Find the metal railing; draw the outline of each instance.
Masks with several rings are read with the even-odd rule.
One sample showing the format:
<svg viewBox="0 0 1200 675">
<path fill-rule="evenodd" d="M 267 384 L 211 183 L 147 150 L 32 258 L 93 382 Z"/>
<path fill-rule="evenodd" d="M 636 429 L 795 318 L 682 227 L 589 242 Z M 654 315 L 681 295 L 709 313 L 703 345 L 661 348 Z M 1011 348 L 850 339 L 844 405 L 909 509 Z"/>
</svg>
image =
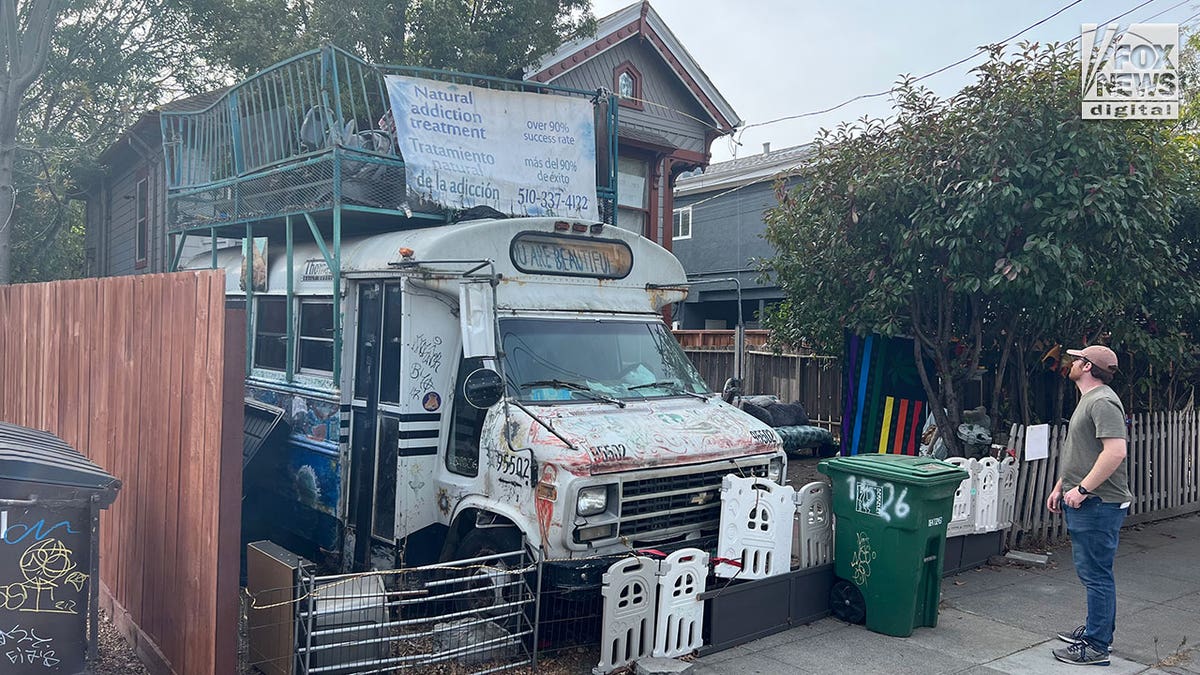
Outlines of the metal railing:
<svg viewBox="0 0 1200 675">
<path fill-rule="evenodd" d="M 597 127 L 597 189 L 602 213 L 612 215 L 611 202 L 616 199 L 616 102 L 603 91 L 589 91 L 448 71 L 369 63 L 331 45 L 287 59 L 228 89 L 220 98 L 200 110 L 163 112 L 160 117 L 167 179 L 168 227 L 176 233 L 222 227 L 221 236 L 244 236 L 229 226 L 342 207 L 412 217 L 424 215 L 444 219 L 441 207 L 409 200 L 405 190 L 404 161 L 399 147 L 385 81 L 386 75 L 403 75 L 496 89 L 585 97 L 593 100 Z"/>
</svg>

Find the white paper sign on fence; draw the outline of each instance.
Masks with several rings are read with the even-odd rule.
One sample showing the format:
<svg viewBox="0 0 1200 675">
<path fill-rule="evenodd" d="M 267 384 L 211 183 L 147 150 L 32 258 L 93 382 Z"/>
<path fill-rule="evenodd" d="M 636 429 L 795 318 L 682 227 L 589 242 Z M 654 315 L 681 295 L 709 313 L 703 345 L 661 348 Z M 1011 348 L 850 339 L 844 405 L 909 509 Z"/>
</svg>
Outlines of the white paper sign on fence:
<svg viewBox="0 0 1200 675">
<path fill-rule="evenodd" d="M 463 208 L 485 205 L 510 215 L 571 217 L 598 220 L 596 184 L 596 147 L 593 105 L 589 100 L 566 96 L 496 90 L 388 74 L 386 82 L 395 123 L 398 147 L 405 161 L 407 189 L 425 199 L 448 207 Z"/>
<path fill-rule="evenodd" d="M 1049 450 L 1049 424 L 1041 424 L 1039 425 L 1033 425 L 1026 428 L 1024 455 L 1026 461 L 1042 459 L 1048 458 Z"/>
</svg>

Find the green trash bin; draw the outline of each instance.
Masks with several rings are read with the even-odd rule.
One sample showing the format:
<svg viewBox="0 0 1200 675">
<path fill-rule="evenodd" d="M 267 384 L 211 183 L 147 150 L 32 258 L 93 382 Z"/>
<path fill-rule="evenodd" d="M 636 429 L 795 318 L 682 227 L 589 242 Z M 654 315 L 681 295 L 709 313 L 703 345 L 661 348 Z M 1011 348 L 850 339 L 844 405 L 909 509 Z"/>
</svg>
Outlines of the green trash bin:
<svg viewBox="0 0 1200 675">
<path fill-rule="evenodd" d="M 865 623 L 868 630 L 905 638 L 918 626 L 936 627 L 947 525 L 951 518 L 954 491 L 969 474 L 963 469 L 933 458 L 875 454 L 825 459 L 818 464 L 819 471 L 831 477 L 833 512 L 835 516 L 835 572 L 838 579 L 831 592 L 831 610 L 835 616 L 851 623 Z"/>
</svg>

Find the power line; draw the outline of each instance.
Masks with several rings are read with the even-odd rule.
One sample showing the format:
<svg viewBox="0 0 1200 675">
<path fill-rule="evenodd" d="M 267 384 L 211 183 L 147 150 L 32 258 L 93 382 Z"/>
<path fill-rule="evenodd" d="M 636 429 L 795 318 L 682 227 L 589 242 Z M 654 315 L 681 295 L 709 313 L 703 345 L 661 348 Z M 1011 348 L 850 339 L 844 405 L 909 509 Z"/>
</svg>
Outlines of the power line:
<svg viewBox="0 0 1200 675">
<path fill-rule="evenodd" d="M 859 100 L 890 94 L 894 88 L 887 91 L 857 96 L 835 106 L 821 110 L 746 125 L 737 131 L 739 136 L 745 129 L 833 111 Z M 681 207 L 682 208 L 693 208 L 748 187 L 781 178 L 778 173 L 734 187 Z M 1007 42 L 1061 14 L 1083 0 L 1074 0 L 1050 15 L 999 42 Z M 912 80 L 916 82 L 938 74 L 972 59 L 989 50 L 985 47 L 980 49 L 974 54 Z M 1117 21 L 1155 1 L 1145 0 L 1136 6 L 1104 22 L 1105 24 Z M 1142 20 L 1145 23 L 1192 1 L 1182 0 L 1175 4 Z M 1200 17 L 1200 11 L 1178 22 L 1182 25 Z M 1064 44 L 1071 44 L 1080 40 L 1079 35 Z"/>
<path fill-rule="evenodd" d="M 884 91 L 856 96 L 836 105 L 819 110 L 802 113 L 750 124 L 743 126 L 738 132 L 739 138 L 746 129 L 797 119 L 819 115 L 837 110 L 857 101 L 889 95 L 894 91 L 894 86 Z M 1081 3 L 1084 0 L 1074 0 L 1052 14 L 1001 40 L 996 43 L 1005 43 L 1014 39 L 1056 17 L 1072 7 Z M 926 79 L 969 61 L 987 52 L 988 47 L 980 47 L 971 55 L 916 78 L 910 81 L 918 82 Z M 1149 4 L 1156 0 L 1145 0 L 1132 9 L 1109 20 L 1105 23 L 1115 21 Z M 733 141 L 740 145 L 738 140 Z"/>
<path fill-rule="evenodd" d="M 861 94 L 830 107 L 806 113 L 801 113 L 781 118 L 745 125 L 738 132 L 738 136 L 742 135 L 742 132 L 756 126 L 765 126 L 783 121 L 812 117 L 826 113 L 832 113 L 835 109 L 843 108 L 854 102 L 888 95 L 895 91 L 894 87 L 884 91 L 877 91 L 873 94 Z M 1006 42 L 1022 35 L 1075 6 L 1085 0 L 1074 0 L 1048 17 L 1041 19 L 1036 23 L 1031 24 L 998 42 Z M 988 52 L 988 48 L 980 47 L 972 54 L 950 64 L 939 68 L 935 71 L 927 73 L 911 81 L 915 82 L 932 77 L 936 74 L 945 72 L 956 66 L 959 66 L 981 54 Z M 1149 4 L 1155 0 L 1145 0 L 1142 5 Z"/>
</svg>

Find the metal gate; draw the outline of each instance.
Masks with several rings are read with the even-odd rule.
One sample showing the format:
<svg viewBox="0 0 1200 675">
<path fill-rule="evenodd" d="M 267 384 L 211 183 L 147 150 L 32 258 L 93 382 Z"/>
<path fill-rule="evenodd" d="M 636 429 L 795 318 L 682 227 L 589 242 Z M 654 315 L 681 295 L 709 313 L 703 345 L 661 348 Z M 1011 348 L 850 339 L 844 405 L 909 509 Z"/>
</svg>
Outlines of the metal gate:
<svg viewBox="0 0 1200 675">
<path fill-rule="evenodd" d="M 480 674 L 502 672 L 522 667 L 536 668 L 537 612 L 534 589 L 539 585 L 540 567 L 523 552 L 511 552 L 428 566 L 368 573 L 318 576 L 302 569 L 298 581 L 296 611 L 298 672 L 304 675 L 326 673 L 334 675 L 403 672 L 426 672 L 434 664 L 443 664 L 439 672 Z"/>
</svg>

